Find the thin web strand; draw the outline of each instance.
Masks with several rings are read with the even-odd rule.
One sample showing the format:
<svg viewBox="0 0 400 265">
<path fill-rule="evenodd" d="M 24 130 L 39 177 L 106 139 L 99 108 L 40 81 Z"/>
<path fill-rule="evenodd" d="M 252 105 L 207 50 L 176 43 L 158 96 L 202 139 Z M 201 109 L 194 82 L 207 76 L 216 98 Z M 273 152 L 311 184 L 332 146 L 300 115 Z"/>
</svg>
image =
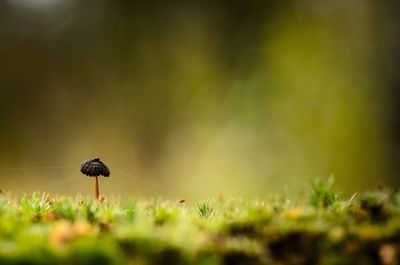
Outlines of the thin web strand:
<svg viewBox="0 0 400 265">
<path fill-rule="evenodd" d="M 128 177 L 134 180 L 143 182 L 144 183 L 153 187 L 154 188 L 162 188 L 163 186 L 154 183 L 145 179 L 132 175 L 120 170 L 115 171 L 120 174 Z"/>
<path fill-rule="evenodd" d="M 61 184 L 73 179 L 77 177 L 77 174 L 75 173 L 67 177 L 60 180 L 54 181 L 43 186 L 40 188 L 47 188 L 52 186 Z"/>
<path fill-rule="evenodd" d="M 43 169 L 68 169 L 79 168 L 76 166 L 29 166 L 25 167 L 0 167 L 0 170 L 26 170 Z"/>
</svg>

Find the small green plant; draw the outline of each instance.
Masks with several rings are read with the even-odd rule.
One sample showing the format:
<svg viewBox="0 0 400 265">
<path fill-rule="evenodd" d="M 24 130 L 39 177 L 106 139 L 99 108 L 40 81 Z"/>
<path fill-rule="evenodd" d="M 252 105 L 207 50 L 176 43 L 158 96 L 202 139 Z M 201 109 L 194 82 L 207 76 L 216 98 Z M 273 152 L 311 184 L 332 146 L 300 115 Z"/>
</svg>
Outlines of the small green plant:
<svg viewBox="0 0 400 265">
<path fill-rule="evenodd" d="M 211 217 L 214 213 L 214 209 L 211 204 L 211 203 L 207 201 L 202 201 L 204 202 L 199 202 L 197 205 L 196 211 L 199 216 L 202 217 L 207 218 Z"/>
<path fill-rule="evenodd" d="M 334 181 L 333 177 L 329 177 L 329 179 L 325 182 L 321 180 L 316 180 L 311 183 L 311 193 L 309 197 L 309 201 L 312 206 L 319 208 L 327 208 L 333 205 L 339 201 L 339 197 L 338 196 L 333 190 L 333 181 Z"/>
<path fill-rule="evenodd" d="M 56 218 L 69 220 L 71 221 L 75 221 L 76 215 L 76 210 L 77 210 L 73 203 L 72 203 L 68 197 L 60 197 L 59 199 L 54 201 L 53 206 L 53 212 Z"/>
<path fill-rule="evenodd" d="M 98 209 L 98 206 L 91 201 L 89 200 L 82 200 L 80 203 L 80 213 L 84 215 L 82 216 L 91 223 L 94 223 L 96 220 L 96 213 Z"/>
<path fill-rule="evenodd" d="M 125 202 L 123 206 L 121 208 L 122 212 L 125 217 L 125 221 L 131 222 L 135 219 L 137 212 L 137 207 L 136 202 L 128 201 L 129 202 Z"/>
<path fill-rule="evenodd" d="M 25 213 L 25 216 L 29 218 L 33 221 L 40 221 L 46 213 L 48 213 L 51 207 L 51 203 L 50 201 L 49 194 L 45 193 L 40 194 L 40 193 L 35 192 L 32 196 L 28 196 L 26 195 L 21 198 L 19 204 L 21 211 Z"/>
</svg>

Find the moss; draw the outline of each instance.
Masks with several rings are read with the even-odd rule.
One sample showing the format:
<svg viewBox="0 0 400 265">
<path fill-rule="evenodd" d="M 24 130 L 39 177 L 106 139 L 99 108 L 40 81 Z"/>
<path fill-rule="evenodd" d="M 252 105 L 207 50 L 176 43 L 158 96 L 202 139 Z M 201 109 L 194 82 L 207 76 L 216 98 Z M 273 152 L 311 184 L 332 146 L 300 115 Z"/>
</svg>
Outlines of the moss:
<svg viewBox="0 0 400 265">
<path fill-rule="evenodd" d="M 285 234 L 281 234 L 276 238 L 271 240 L 267 243 L 267 247 L 269 251 L 270 255 L 274 261 L 279 262 L 285 264 L 302 265 L 311 264 L 318 264 L 320 258 L 321 252 L 321 248 L 322 244 L 325 240 L 322 234 L 316 234 L 311 232 L 303 231 L 292 231 Z"/>
<path fill-rule="evenodd" d="M 226 230 L 229 235 L 236 236 L 245 236 L 253 238 L 261 236 L 260 231 L 262 226 L 257 223 L 258 222 L 254 222 L 250 221 L 252 222 L 234 222 L 228 225 Z"/>
<path fill-rule="evenodd" d="M 224 253 L 221 258 L 221 264 L 226 265 L 255 265 L 264 264 L 260 256 L 253 254 L 245 252 L 247 251 L 245 251 L 235 250 Z"/>
<path fill-rule="evenodd" d="M 389 200 L 389 194 L 385 192 L 375 192 L 373 193 L 367 193 L 363 195 L 360 199 L 360 208 L 368 213 L 368 217 L 369 217 L 371 222 L 379 223 L 386 222 L 391 217 L 392 213 L 392 206 Z"/>
<path fill-rule="evenodd" d="M 394 195 L 387 191 L 378 191 L 365 193 L 342 200 L 337 197 L 333 203 L 325 204 L 311 205 L 300 200 L 294 203 L 274 198 L 262 200 L 229 199 L 225 201 L 204 201 L 192 206 L 187 204 L 183 205 L 160 200 L 127 202 L 110 200 L 98 203 L 90 199 L 80 198 L 60 197 L 37 193 L 17 199 L 4 196 L 0 202 L 0 264 L 139 264 L 146 265 L 169 264 L 221 265 L 226 264 L 269 264 L 273 265 L 290 264 L 346 265 L 351 264 L 395 264 L 399 262 L 400 244 L 400 206 L 398 194 Z M 323 187 L 318 191 L 330 190 Z"/>
<path fill-rule="evenodd" d="M 189 265 L 190 263 L 188 259 L 185 255 L 182 250 L 175 247 L 168 247 L 161 249 L 159 252 L 154 255 L 153 259 L 152 264 L 157 265 Z"/>
</svg>

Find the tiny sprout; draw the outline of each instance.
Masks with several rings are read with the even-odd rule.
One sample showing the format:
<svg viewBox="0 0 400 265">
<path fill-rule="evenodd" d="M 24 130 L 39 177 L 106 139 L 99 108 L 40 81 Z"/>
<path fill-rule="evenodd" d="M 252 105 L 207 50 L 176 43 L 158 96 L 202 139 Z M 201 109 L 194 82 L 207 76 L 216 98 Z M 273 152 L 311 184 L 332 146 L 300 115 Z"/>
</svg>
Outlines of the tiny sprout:
<svg viewBox="0 0 400 265">
<path fill-rule="evenodd" d="M 197 214 L 201 217 L 208 218 L 214 215 L 214 210 L 211 204 L 212 203 L 206 202 L 199 202 L 197 205 L 197 210 L 196 208 Z"/>
</svg>

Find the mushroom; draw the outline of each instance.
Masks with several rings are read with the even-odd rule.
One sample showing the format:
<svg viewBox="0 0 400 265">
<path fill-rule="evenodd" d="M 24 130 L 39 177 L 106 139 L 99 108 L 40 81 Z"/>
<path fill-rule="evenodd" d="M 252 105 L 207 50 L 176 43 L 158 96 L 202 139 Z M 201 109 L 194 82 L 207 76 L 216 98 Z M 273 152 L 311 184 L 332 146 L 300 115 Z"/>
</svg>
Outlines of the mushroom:
<svg viewBox="0 0 400 265">
<path fill-rule="evenodd" d="M 99 202 L 99 188 L 98 177 L 100 176 L 109 177 L 110 173 L 110 171 L 108 167 L 102 162 L 101 162 L 99 158 L 92 158 L 94 159 L 87 160 L 81 163 L 81 172 L 86 175 L 90 177 L 94 177 L 95 179 L 95 197 Z"/>
</svg>

